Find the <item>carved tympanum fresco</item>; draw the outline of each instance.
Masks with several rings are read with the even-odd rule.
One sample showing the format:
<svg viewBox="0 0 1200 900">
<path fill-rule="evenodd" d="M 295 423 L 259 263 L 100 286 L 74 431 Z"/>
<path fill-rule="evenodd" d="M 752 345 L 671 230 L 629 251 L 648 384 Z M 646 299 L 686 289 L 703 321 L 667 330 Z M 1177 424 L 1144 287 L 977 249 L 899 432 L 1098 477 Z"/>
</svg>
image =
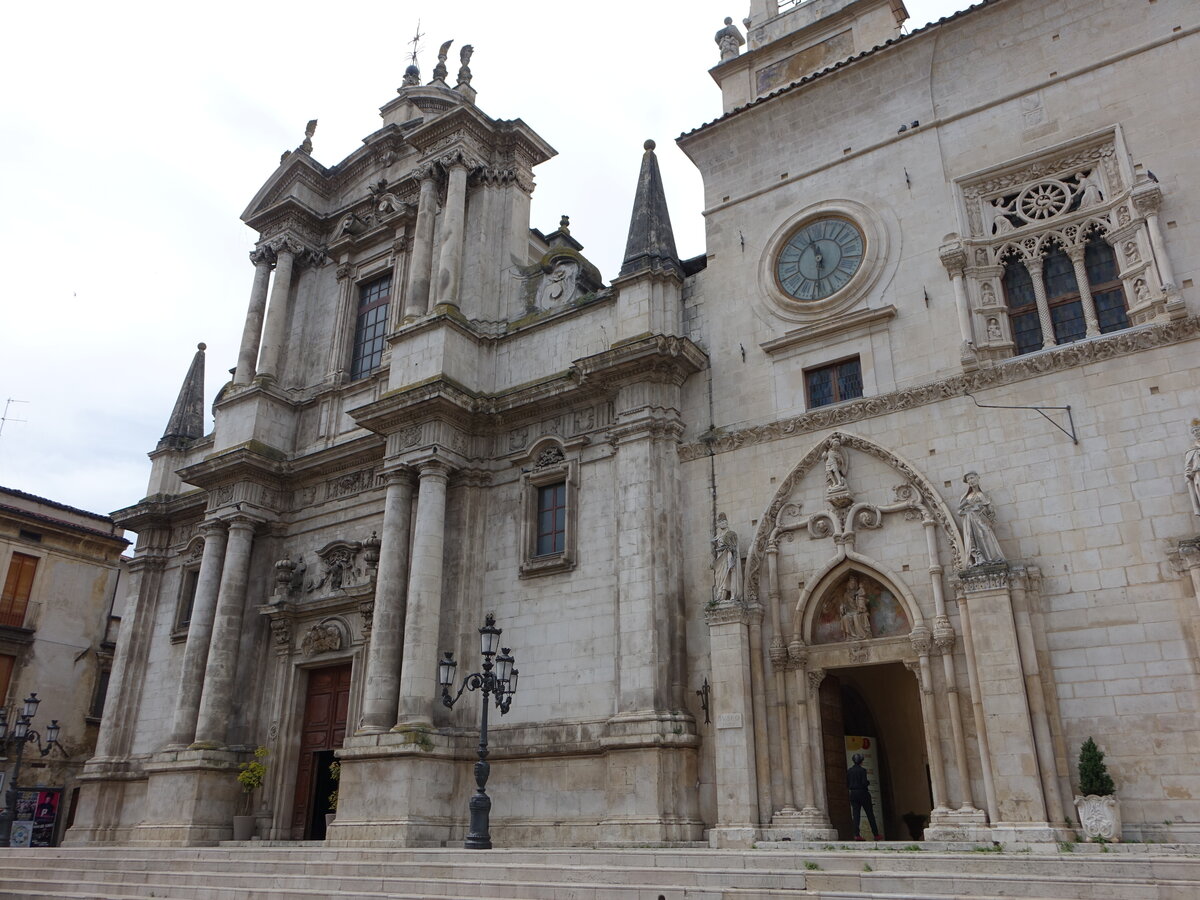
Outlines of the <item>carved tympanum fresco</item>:
<svg viewBox="0 0 1200 900">
<path fill-rule="evenodd" d="M 911 625 L 902 607 L 892 592 L 877 580 L 861 572 L 851 571 L 842 577 L 826 595 L 813 622 L 811 644 L 837 643 L 908 634 L 911 630 Z"/>
</svg>

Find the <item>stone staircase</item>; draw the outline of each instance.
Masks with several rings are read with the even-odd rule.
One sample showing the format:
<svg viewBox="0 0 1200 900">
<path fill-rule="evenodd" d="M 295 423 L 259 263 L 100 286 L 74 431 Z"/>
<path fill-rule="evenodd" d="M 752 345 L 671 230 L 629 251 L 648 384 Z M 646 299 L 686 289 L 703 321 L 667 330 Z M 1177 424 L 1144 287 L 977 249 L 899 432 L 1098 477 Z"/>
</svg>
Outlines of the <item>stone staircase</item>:
<svg viewBox="0 0 1200 900">
<path fill-rule="evenodd" d="M 332 846 L 320 843 L 268 844 L 255 842 L 204 848 L 67 848 L 0 851 L 0 898 L 98 900 L 146 900 L 151 897 L 196 900 L 284 900 L 288 898 L 482 900 L 776 900 L 806 898 L 829 900 L 945 900 L 949 898 L 1049 900 L 1197 900 L 1200 896 L 1200 847 L 1187 845 L 1076 845 L 1068 852 L 1045 847 L 1021 851 L 925 844 L 767 844 L 748 851 L 696 849 L 516 849 L 470 852 L 457 848 L 424 849 Z"/>
</svg>

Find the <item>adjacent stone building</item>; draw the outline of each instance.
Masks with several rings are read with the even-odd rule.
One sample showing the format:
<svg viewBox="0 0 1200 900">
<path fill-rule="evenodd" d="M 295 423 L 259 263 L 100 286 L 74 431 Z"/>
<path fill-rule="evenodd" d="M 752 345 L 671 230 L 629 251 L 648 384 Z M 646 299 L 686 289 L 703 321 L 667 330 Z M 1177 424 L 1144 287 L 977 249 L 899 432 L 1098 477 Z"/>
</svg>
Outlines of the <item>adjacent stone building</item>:
<svg viewBox="0 0 1200 900">
<path fill-rule="evenodd" d="M 0 607 L 0 703 L 7 711 L 9 727 L 15 723 L 26 698 L 35 693 L 41 702 L 31 727 L 44 738 L 52 719 L 60 724 L 59 747 L 41 758 L 36 741 L 26 746 L 19 784 L 21 791 L 38 789 L 45 800 L 41 810 L 22 810 L 20 815 L 37 812 L 39 825 L 32 836 L 38 845 L 56 841 L 75 810 L 79 773 L 93 754 L 105 707 L 104 703 L 119 621 L 118 587 L 127 540 L 111 518 L 0 486 L 0 571 L 5 572 Z M 16 747 L 10 741 L 3 766 L 5 790 L 11 785 Z"/>
<path fill-rule="evenodd" d="M 251 799 L 262 838 L 325 836 L 329 761 L 342 761 L 333 840 L 436 844 L 464 836 L 479 708 L 439 704 L 435 670 L 441 650 L 476 661 L 479 624 L 493 611 L 521 675 L 511 712 L 491 722 L 495 837 L 507 845 L 850 838 L 847 757 L 866 756 L 883 837 L 1032 841 L 1070 838 L 1077 748 L 1090 735 L 1107 751 L 1130 839 L 1197 840 L 1200 784 L 1196 777 L 1200 474 L 1189 426 L 1199 414 L 1196 125 L 1186 117 L 1200 58 L 1200 8 L 1187 0 L 992 0 L 905 36 L 903 0 L 753 0 L 745 33 L 728 19 L 713 54 L 724 114 L 678 139 L 704 176 L 707 253 L 685 261 L 677 256 L 652 141 L 646 142 L 622 268 L 607 286 L 564 220 L 550 234 L 528 227 L 534 168 L 555 151 L 522 120 L 493 120 L 474 104 L 468 45 L 451 75 L 447 43 L 427 84 L 413 66 L 363 147 L 331 169 L 313 159 L 311 137 L 284 158 L 242 217 L 260 235 L 239 360 L 204 434 L 202 346 L 153 461 L 147 497 L 115 516 L 140 536 L 109 700 L 130 714 L 105 723 L 71 840 L 198 844 L 227 838 L 240 801 L 232 772 L 257 744 L 270 750 L 267 785 Z"/>
</svg>

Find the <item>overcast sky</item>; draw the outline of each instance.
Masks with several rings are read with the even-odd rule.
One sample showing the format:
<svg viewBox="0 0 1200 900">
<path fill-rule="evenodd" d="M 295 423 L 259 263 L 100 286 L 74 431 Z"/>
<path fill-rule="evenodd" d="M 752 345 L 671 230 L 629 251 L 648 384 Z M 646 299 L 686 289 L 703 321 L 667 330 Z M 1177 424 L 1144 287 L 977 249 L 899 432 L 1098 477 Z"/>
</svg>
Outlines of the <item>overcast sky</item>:
<svg viewBox="0 0 1200 900">
<path fill-rule="evenodd" d="M 473 80 L 479 108 L 494 118 L 522 118 L 560 153 L 536 170 L 532 226 L 551 232 L 562 214 L 608 281 L 619 267 L 644 139 L 656 139 L 679 252 L 684 258 L 704 252 L 701 177 L 674 144 L 674 137 L 720 115 L 720 95 L 707 70 L 719 60 L 713 37 L 726 14 L 741 22 L 748 0 L 609 0 L 603 3 L 387 2 L 191 3 L 67 2 L 10 4 L 0 47 L 0 245 L 4 250 L 3 318 L 0 327 L 0 414 L 12 398 L 0 438 L 0 484 L 105 514 L 144 496 L 151 450 L 159 439 L 198 341 L 208 344 L 206 406 L 234 366 L 253 274 L 247 255 L 256 237 L 238 218 L 285 151 L 300 144 L 307 119 L 319 119 L 312 155 L 325 166 L 336 165 L 380 125 L 378 108 L 395 96 L 419 21 L 421 76 L 428 81 L 440 42 L 452 38 L 451 74 L 462 43 L 474 45 Z M 969 5 L 969 0 L 907 0 L 910 30 Z"/>
</svg>

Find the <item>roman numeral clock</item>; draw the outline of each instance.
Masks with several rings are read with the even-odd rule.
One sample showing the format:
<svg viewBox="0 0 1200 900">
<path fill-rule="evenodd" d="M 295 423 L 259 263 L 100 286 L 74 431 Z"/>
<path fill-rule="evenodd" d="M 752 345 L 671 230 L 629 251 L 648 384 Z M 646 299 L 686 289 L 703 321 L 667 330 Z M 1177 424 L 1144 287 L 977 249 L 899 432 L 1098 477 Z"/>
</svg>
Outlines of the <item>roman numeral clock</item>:
<svg viewBox="0 0 1200 900">
<path fill-rule="evenodd" d="M 802 301 L 820 301 L 832 296 L 847 285 L 863 263 L 865 248 L 864 235 L 854 223 L 846 218 L 827 216 L 808 221 L 793 232 L 786 240 L 775 258 L 775 273 L 779 286 L 789 297 Z"/>
</svg>

